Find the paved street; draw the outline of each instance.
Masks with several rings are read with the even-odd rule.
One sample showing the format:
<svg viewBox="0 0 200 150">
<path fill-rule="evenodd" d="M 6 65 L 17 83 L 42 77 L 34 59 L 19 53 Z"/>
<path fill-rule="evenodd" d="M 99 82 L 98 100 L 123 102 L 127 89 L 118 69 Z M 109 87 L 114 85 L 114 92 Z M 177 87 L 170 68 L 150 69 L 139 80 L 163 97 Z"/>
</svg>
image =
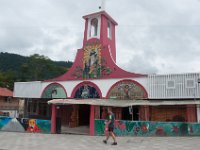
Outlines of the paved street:
<svg viewBox="0 0 200 150">
<path fill-rule="evenodd" d="M 98 136 L 87 136 L 79 135 L 57 134 L 54 135 L 50 134 L 42 134 L 26 133 L 4 132 L 0 132 L 0 150 L 91 150 L 104 150 L 102 149 L 109 150 L 120 150 L 124 149 L 139 150 L 146 150 L 144 149 L 153 150 L 198 150 L 200 147 L 200 137 L 117 137 L 118 145 L 114 146 L 110 145 L 111 141 L 106 145 L 102 143 L 104 137 Z"/>
</svg>

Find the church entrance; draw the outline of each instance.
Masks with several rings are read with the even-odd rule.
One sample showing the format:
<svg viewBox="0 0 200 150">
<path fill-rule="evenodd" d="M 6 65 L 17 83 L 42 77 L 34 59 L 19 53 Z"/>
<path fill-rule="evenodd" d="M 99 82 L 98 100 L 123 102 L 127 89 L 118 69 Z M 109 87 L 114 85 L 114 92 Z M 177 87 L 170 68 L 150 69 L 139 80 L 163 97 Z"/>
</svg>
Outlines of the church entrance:
<svg viewBox="0 0 200 150">
<path fill-rule="evenodd" d="M 70 106 L 72 106 L 72 110 L 67 111 L 68 114 L 69 112 L 70 118 L 68 123 L 68 127 L 66 128 L 65 129 L 64 133 L 81 134 L 89 134 L 90 122 L 90 111 L 91 107 L 90 105 L 82 104 L 74 104 Z M 91 98 L 93 99 L 101 97 L 99 95 L 99 94 L 94 86 L 87 83 L 84 83 L 78 86 L 77 87 L 74 93 L 74 101 L 79 100 L 84 101 L 84 99 L 88 99 Z"/>
<path fill-rule="evenodd" d="M 60 112 L 59 115 L 61 117 L 58 117 L 57 122 L 57 126 L 59 126 L 59 124 L 61 124 L 61 132 L 59 133 L 72 134 L 89 134 L 89 130 L 90 112 L 90 105 L 69 105 L 65 106 L 61 106 Z M 60 123 L 59 122 L 60 119 Z"/>
<path fill-rule="evenodd" d="M 122 108 L 122 120 L 127 120 L 138 121 L 139 119 L 139 111 L 138 106 L 130 107 L 132 106 L 128 107 Z"/>
<path fill-rule="evenodd" d="M 79 105 L 79 126 L 88 126 L 89 127 L 90 113 L 90 105 Z"/>
</svg>

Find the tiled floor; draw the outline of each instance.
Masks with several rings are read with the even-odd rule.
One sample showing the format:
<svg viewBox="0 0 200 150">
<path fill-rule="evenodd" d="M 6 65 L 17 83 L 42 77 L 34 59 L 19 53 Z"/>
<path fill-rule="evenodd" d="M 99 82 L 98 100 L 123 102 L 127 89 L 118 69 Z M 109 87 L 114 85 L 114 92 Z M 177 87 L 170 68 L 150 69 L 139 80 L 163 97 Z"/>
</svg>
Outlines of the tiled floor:
<svg viewBox="0 0 200 150">
<path fill-rule="evenodd" d="M 107 145 L 101 141 L 105 138 L 101 136 L 88 136 L 82 135 L 60 134 L 39 134 L 27 133 L 7 132 L 0 132 L 0 150 L 91 150 L 121 150 L 150 150 L 198 150 L 200 147 L 200 137 L 117 137 L 118 142 L 118 146 L 111 146 L 112 140 L 111 138 Z"/>
</svg>

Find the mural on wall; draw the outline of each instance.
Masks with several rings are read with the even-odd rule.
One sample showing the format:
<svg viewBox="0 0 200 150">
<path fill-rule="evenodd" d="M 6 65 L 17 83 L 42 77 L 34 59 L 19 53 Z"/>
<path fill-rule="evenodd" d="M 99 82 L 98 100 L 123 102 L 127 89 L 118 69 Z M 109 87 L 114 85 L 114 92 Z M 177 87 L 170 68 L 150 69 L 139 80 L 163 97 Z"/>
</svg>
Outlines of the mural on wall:
<svg viewBox="0 0 200 150">
<path fill-rule="evenodd" d="M 119 136 L 191 136 L 191 135 L 195 136 L 199 136 L 200 134 L 200 123 L 196 123 L 176 122 L 160 122 L 140 121 L 127 121 L 117 120 L 119 121 L 115 121 L 115 124 L 114 133 Z M 102 135 L 107 134 L 105 130 L 105 120 L 95 120 L 95 135 Z"/>
<path fill-rule="evenodd" d="M 113 71 L 110 67 L 107 66 L 107 62 L 106 58 L 102 57 L 102 48 L 103 48 L 99 40 L 96 40 L 96 41 L 89 43 L 87 43 L 85 47 L 83 49 L 83 54 L 82 65 L 78 65 L 76 66 L 74 71 L 71 75 L 76 78 L 80 79 L 81 77 L 84 79 L 94 79 L 99 78 L 110 75 Z"/>
<path fill-rule="evenodd" d="M 140 121 L 128 121 L 116 120 L 115 123 L 114 133 L 119 136 L 199 136 L 200 134 L 200 123 L 196 123 L 176 122 L 160 122 Z M 95 135 L 102 135 L 107 134 L 106 128 L 105 125 L 105 120 L 95 120 Z"/>
<path fill-rule="evenodd" d="M 132 81 L 130 80 L 125 80 L 127 81 L 122 81 L 116 84 L 110 91 L 108 95 L 108 98 L 117 99 L 131 100 L 132 99 L 140 99 L 145 98 L 145 91 L 138 85 Z"/>
<path fill-rule="evenodd" d="M 85 99 L 90 98 L 99 98 L 100 97 L 99 94 L 95 88 L 89 85 L 86 84 L 78 88 L 78 90 L 76 92 L 74 97 L 77 98 L 81 98 Z"/>
<path fill-rule="evenodd" d="M 5 131 L 20 132 L 24 132 L 41 133 L 50 133 L 51 129 L 51 121 L 49 120 L 30 119 L 20 118 L 13 118 L 0 116 L 0 131 Z"/>
<path fill-rule="evenodd" d="M 39 132 L 37 133 L 41 132 L 41 131 L 37 125 L 37 124 L 35 119 L 30 119 L 28 122 L 28 127 L 26 131 L 31 132 Z"/>
<path fill-rule="evenodd" d="M 101 74 L 101 44 L 97 43 L 92 43 L 94 44 L 89 44 L 84 47 L 83 65 L 83 78 L 87 79 L 90 78 L 100 78 Z"/>
<path fill-rule="evenodd" d="M 48 99 L 55 98 L 67 98 L 67 97 L 66 93 L 64 89 L 61 85 L 54 83 L 56 84 L 51 84 L 45 88 L 44 92 L 43 90 L 42 98 L 50 98 Z"/>
</svg>

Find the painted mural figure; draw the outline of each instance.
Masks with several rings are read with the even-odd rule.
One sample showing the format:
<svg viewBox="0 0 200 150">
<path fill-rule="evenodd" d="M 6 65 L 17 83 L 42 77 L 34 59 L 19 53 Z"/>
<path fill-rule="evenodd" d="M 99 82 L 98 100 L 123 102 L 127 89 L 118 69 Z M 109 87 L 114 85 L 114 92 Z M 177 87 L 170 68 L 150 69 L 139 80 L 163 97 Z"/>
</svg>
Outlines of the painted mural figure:
<svg viewBox="0 0 200 150">
<path fill-rule="evenodd" d="M 132 81 L 130 80 L 126 80 L 128 81 L 124 81 L 120 82 L 113 87 L 112 88 L 109 93 L 108 96 L 110 98 L 112 98 L 122 100 L 126 100 L 141 99 L 145 97 L 145 93 L 143 89 L 138 85 Z"/>
<path fill-rule="evenodd" d="M 124 95 L 125 93 L 124 99 L 131 99 L 130 92 L 130 88 L 128 84 L 127 83 L 124 87 Z"/>
<path fill-rule="evenodd" d="M 100 65 L 101 67 L 100 62 L 101 62 L 100 57 L 100 46 L 98 43 L 97 45 L 93 44 L 95 45 L 86 46 L 84 49 L 84 60 L 83 67 L 84 65 L 83 70 L 83 78 L 99 78 L 100 76 L 100 70 L 101 72 Z"/>
<path fill-rule="evenodd" d="M 89 64 L 90 64 L 89 67 L 90 65 L 89 77 L 92 78 L 97 78 L 97 74 L 98 60 L 98 53 L 97 49 L 92 49 L 90 53 Z"/>
<path fill-rule="evenodd" d="M 90 70 L 89 62 L 87 61 L 86 63 L 85 61 L 83 73 L 83 78 L 89 79 L 87 78 L 89 78 L 89 74 Z"/>
<path fill-rule="evenodd" d="M 90 94 L 89 87 L 86 85 L 84 85 L 84 87 L 82 91 L 81 97 L 85 99 L 88 98 L 89 98 Z"/>
<path fill-rule="evenodd" d="M 36 120 L 34 119 L 30 119 L 29 121 L 29 125 L 27 129 L 28 132 L 31 132 L 36 133 L 41 132 L 39 128 L 36 123 Z"/>
</svg>

